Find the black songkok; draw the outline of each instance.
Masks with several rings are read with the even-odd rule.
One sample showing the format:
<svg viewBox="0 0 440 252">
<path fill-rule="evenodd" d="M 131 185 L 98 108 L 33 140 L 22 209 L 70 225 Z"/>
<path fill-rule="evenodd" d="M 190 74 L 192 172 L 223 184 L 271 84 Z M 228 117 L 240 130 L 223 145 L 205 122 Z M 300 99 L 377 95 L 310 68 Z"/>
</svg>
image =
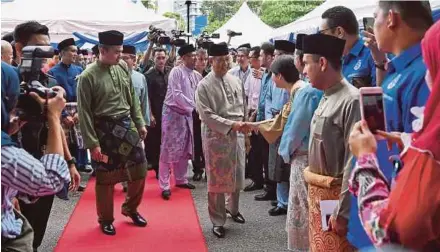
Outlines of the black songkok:
<svg viewBox="0 0 440 252">
<path fill-rule="evenodd" d="M 247 44 L 243 44 L 237 47 L 239 49 L 240 48 L 244 48 L 251 49 L 251 47 L 250 43 L 245 43 Z"/>
<path fill-rule="evenodd" d="M 311 35 L 304 36 L 303 43 L 303 54 L 311 54 L 320 55 L 327 58 L 337 59 L 342 57 L 343 52 L 345 44 L 345 40 L 340 39 L 333 36 L 321 34 L 315 34 Z"/>
<path fill-rule="evenodd" d="M 212 44 L 209 49 L 209 56 L 225 56 L 229 54 L 229 52 L 228 47 L 226 43 L 220 43 L 218 44 Z"/>
<path fill-rule="evenodd" d="M 99 39 L 99 43 L 103 45 L 115 46 L 119 46 L 123 44 L 123 40 L 124 36 L 121 32 L 114 30 L 108 30 L 110 31 L 100 32 L 98 35 Z"/>
<path fill-rule="evenodd" d="M 57 47 L 59 51 L 61 51 L 70 46 L 75 45 L 76 45 L 74 40 L 73 38 L 69 38 L 67 39 L 66 39 L 62 41 L 58 44 L 58 47 Z"/>
<path fill-rule="evenodd" d="M 130 45 L 124 45 L 123 48 L 123 53 L 128 54 L 136 55 L 136 48 L 134 46 Z"/>
<path fill-rule="evenodd" d="M 281 50 L 288 53 L 293 53 L 295 50 L 295 43 L 285 40 L 275 40 L 274 44 L 274 48 L 277 50 Z"/>
<path fill-rule="evenodd" d="M 193 45 L 191 44 L 186 44 L 179 48 L 178 53 L 180 57 L 181 57 L 189 53 L 191 53 L 195 51 L 195 49 Z"/>
</svg>

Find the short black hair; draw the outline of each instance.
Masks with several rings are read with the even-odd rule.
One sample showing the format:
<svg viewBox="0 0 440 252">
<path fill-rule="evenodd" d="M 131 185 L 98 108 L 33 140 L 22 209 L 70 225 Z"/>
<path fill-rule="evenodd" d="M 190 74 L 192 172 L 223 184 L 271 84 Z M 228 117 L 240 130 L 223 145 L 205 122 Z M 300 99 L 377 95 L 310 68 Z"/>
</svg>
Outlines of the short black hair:
<svg viewBox="0 0 440 252">
<path fill-rule="evenodd" d="M 260 53 L 261 48 L 258 46 L 254 46 L 256 47 L 252 47 L 250 50 L 250 52 L 254 52 L 254 55 L 258 56 L 257 57 L 261 54 Z"/>
<path fill-rule="evenodd" d="M 268 42 L 264 42 L 261 46 L 261 47 L 260 51 L 264 51 L 265 54 L 272 55 L 274 54 L 274 45 Z"/>
<path fill-rule="evenodd" d="M 303 59 L 304 54 L 303 50 L 297 49 L 295 51 L 295 55 L 299 57 L 300 58 L 300 62 L 302 66 L 303 65 L 304 67 L 304 63 L 302 59 Z"/>
<path fill-rule="evenodd" d="M 299 73 L 295 66 L 295 61 L 293 56 L 291 55 L 279 55 L 272 64 L 270 69 L 272 73 L 277 74 L 281 74 L 286 81 L 286 82 L 290 83 L 294 83 L 298 81 L 299 79 Z"/>
<path fill-rule="evenodd" d="M 154 47 L 153 53 L 153 57 L 154 57 L 156 53 L 161 52 L 165 52 L 163 53 L 167 54 L 167 52 L 164 48 L 160 47 L 156 47 L 155 49 Z"/>
<path fill-rule="evenodd" d="M 2 37 L 2 40 L 4 40 L 10 43 L 12 43 L 14 40 L 14 34 L 15 33 L 11 32 L 6 34 Z"/>
<path fill-rule="evenodd" d="M 326 19 L 327 24 L 329 29 L 330 27 L 333 31 L 338 26 L 343 28 L 347 33 L 351 35 L 358 34 L 359 30 L 359 27 L 356 16 L 352 10 L 346 7 L 342 6 L 335 6 L 325 11 L 322 15 L 322 19 Z"/>
<path fill-rule="evenodd" d="M 16 26 L 14 30 L 14 41 L 22 43 L 23 45 L 27 45 L 30 39 L 33 35 L 40 34 L 49 36 L 49 31 L 48 27 L 39 23 L 35 21 L 30 21 L 23 23 Z"/>
<path fill-rule="evenodd" d="M 429 1 L 385 1 L 381 0 L 379 3 L 379 7 L 387 14 L 390 10 L 394 10 L 400 14 L 401 18 L 410 28 L 418 30 L 428 30 L 430 26 L 434 23 L 432 16 L 432 13 Z"/>
<path fill-rule="evenodd" d="M 340 58 L 328 58 L 321 55 L 314 54 L 312 57 L 312 58 L 314 62 L 318 62 L 320 58 L 320 57 L 324 57 L 328 61 L 330 66 L 335 70 L 337 71 L 341 70 L 342 66 L 342 59 Z"/>
</svg>

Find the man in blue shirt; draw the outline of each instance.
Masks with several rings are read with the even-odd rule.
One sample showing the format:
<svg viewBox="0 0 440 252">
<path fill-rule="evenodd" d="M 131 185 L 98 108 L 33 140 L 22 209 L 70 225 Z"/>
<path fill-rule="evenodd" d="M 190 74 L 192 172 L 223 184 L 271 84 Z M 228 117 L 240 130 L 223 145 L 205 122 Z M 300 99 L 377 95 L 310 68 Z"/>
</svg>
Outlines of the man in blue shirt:
<svg viewBox="0 0 440 252">
<path fill-rule="evenodd" d="M 322 21 L 319 33 L 330 35 L 346 40 L 346 42 L 342 59 L 342 74 L 347 80 L 357 88 L 376 85 L 376 77 L 375 64 L 370 52 L 370 49 L 365 46 L 359 36 L 359 28 L 356 16 L 355 15 L 352 10 L 343 6 L 335 6 L 325 11 L 322 15 Z"/>
<path fill-rule="evenodd" d="M 289 191 L 288 177 L 283 181 L 276 181 L 275 175 L 278 169 L 282 169 L 281 163 L 276 161 L 279 159 L 278 150 L 281 138 L 281 136 L 275 143 L 269 144 L 269 160 L 268 165 L 269 169 L 269 179 L 273 181 L 277 182 L 276 194 L 277 198 L 275 206 L 275 200 L 272 204 L 274 208 L 269 210 L 269 215 L 274 216 L 283 215 L 287 214 L 287 210 Z M 278 114 L 279 114 L 283 107 L 288 101 L 290 96 L 289 92 L 285 89 L 276 86 L 276 83 L 272 82 L 266 97 L 265 120 L 273 118 Z M 274 44 L 275 52 L 274 50 L 275 59 L 281 55 L 293 55 L 295 48 L 295 44 L 286 40 L 276 40 Z"/>
<path fill-rule="evenodd" d="M 260 73 L 260 71 L 255 69 L 253 73 L 256 78 L 260 78 L 262 79 L 259 98 L 258 105 L 256 112 L 256 121 L 262 121 L 269 118 L 265 118 L 265 109 L 271 105 L 267 103 L 266 98 L 269 92 L 267 91 L 271 88 L 272 84 L 271 72 L 269 70 L 274 59 L 274 46 L 267 42 L 262 44 L 260 51 L 260 55 L 259 59 L 262 67 L 266 69 L 262 76 L 258 76 Z M 268 175 L 268 158 L 269 148 L 268 144 L 264 138 L 259 134 L 260 145 L 256 146 L 252 146 L 252 148 L 261 148 L 263 157 L 262 158 L 263 168 L 260 172 L 263 177 L 263 171 L 264 169 L 265 190 L 263 193 L 255 196 L 255 200 L 259 201 L 276 200 L 276 183 L 269 180 Z M 254 172 L 254 174 L 260 174 L 259 172 Z"/>
<path fill-rule="evenodd" d="M 48 71 L 48 74 L 54 77 L 59 85 L 65 89 L 66 93 L 66 100 L 68 103 L 73 102 L 77 103 L 77 96 L 76 92 L 77 84 L 77 77 L 81 74 L 83 70 L 81 67 L 74 64 L 78 51 L 77 47 L 73 38 L 69 38 L 62 41 L 58 44 L 58 48 L 61 58 L 60 62 Z M 81 147 L 81 139 L 78 139 L 77 134 L 78 130 L 78 116 L 76 106 L 68 105 L 63 112 L 62 117 L 63 127 L 68 138 L 69 144 L 69 148 L 74 156 L 76 156 L 77 161 L 78 171 L 91 172 L 91 168 L 87 166 L 87 151 Z"/>
</svg>

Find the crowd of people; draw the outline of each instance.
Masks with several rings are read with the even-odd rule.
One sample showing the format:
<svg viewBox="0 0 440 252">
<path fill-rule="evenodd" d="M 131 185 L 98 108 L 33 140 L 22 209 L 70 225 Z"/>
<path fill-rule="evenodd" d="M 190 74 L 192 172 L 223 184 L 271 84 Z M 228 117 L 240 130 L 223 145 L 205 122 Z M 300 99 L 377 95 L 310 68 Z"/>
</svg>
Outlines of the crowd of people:
<svg viewBox="0 0 440 252">
<path fill-rule="evenodd" d="M 55 95 L 45 97 L 33 92 L 23 94 L 20 66 L 24 47 L 51 45 L 48 27 L 33 21 L 18 25 L 11 37 L 4 37 L 1 43 L 2 75 L 2 150 L 1 154 L 2 216 L 2 251 L 36 251 L 42 242 L 55 195 L 68 200 L 67 190 L 82 190 L 80 172 L 92 172 L 96 179 L 96 210 L 101 231 L 107 235 L 115 235 L 113 204 L 115 185 L 121 183 L 127 197 L 120 212 L 138 226 L 147 227 L 147 220 L 136 210 L 142 201 L 147 170 L 153 169 L 159 182 L 160 195 L 166 201 L 172 197 L 171 172 L 179 189 L 196 189 L 187 176 L 188 160 L 192 161 L 194 181 L 206 180 L 208 193 L 207 205 L 213 233 L 218 239 L 226 236 L 225 224 L 228 214 L 236 223 L 245 224 L 245 218 L 239 209 L 241 192 L 264 190 L 254 197 L 256 201 L 268 201 L 268 215 L 274 216 L 286 215 L 287 247 L 293 251 L 355 251 L 359 249 L 347 235 L 353 228 L 364 230 L 372 245 L 386 249 L 389 244 L 413 251 L 440 251 L 440 44 L 440 22 L 434 23 L 428 1 L 378 1 L 374 26 L 361 32 L 354 12 L 343 6 L 336 6 L 324 11 L 318 34 L 297 34 L 295 41 L 278 40 L 251 47 L 252 41 L 232 49 L 226 43 L 210 44 L 209 48 L 196 48 L 190 44 L 169 48 L 150 42 L 147 50 L 140 58 L 134 46 L 124 45 L 124 34 L 114 30 L 99 32 L 99 44 L 90 52 L 78 49 L 73 38 L 62 40 L 57 47 L 58 55 L 41 67 L 40 82 L 55 91 Z M 361 116 L 360 87 L 382 87 L 387 131 L 371 131 Z M 42 110 L 37 120 L 25 120 L 20 102 L 27 94 Z M 336 201 L 331 213 L 323 219 L 323 201 Z M 378 159 L 380 145 L 387 145 L 386 160 Z"/>
</svg>

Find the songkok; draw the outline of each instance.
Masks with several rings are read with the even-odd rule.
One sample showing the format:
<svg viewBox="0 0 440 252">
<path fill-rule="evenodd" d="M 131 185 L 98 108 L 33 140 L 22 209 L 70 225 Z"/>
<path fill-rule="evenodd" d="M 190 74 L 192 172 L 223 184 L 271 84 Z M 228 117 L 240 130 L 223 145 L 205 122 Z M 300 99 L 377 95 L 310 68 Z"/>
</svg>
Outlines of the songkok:
<svg viewBox="0 0 440 252">
<path fill-rule="evenodd" d="M 295 50 L 295 43 L 285 40 L 275 40 L 274 47 L 276 50 L 280 50 L 284 51 L 288 53 L 293 53 Z"/>
<path fill-rule="evenodd" d="M 195 49 L 193 45 L 191 44 L 186 44 L 179 48 L 178 53 L 180 57 L 181 57 L 189 53 L 191 53 L 195 51 Z"/>
<path fill-rule="evenodd" d="M 136 55 L 136 48 L 134 46 L 130 45 L 124 45 L 123 48 L 123 53 L 128 54 Z"/>
<path fill-rule="evenodd" d="M 74 40 L 73 38 L 70 38 L 66 39 L 62 41 L 58 44 L 58 47 L 57 47 L 59 51 L 61 51 L 65 49 L 70 46 L 74 46 L 76 45 Z"/>
<path fill-rule="evenodd" d="M 99 49 L 98 45 L 96 45 L 92 47 L 92 53 L 97 56 L 98 54 L 99 56 Z"/>
<path fill-rule="evenodd" d="M 296 41 L 296 49 L 301 50 L 303 50 L 303 40 L 306 35 L 307 34 L 297 34 Z"/>
<path fill-rule="evenodd" d="M 299 73 L 296 68 L 295 65 L 295 61 L 294 56 L 290 55 L 281 55 L 276 58 L 272 64 L 270 69 L 272 73 L 277 74 L 281 74 L 286 81 L 290 83 L 293 83 L 299 80 Z"/>
<path fill-rule="evenodd" d="M 303 54 L 311 54 L 320 55 L 324 57 L 329 58 L 337 59 L 342 57 L 343 52 L 345 44 L 345 40 L 337 38 L 333 36 L 321 34 L 311 34 L 313 35 L 308 35 L 304 37 L 303 42 Z"/>
<path fill-rule="evenodd" d="M 88 54 L 88 50 L 84 49 L 82 51 L 81 49 L 81 54 L 85 56 L 89 55 Z"/>
<path fill-rule="evenodd" d="M 123 40 L 124 36 L 121 32 L 114 30 L 108 30 L 110 31 L 100 32 L 98 35 L 99 39 L 99 43 L 103 45 L 115 46 L 119 46 L 123 44 Z"/>
<path fill-rule="evenodd" d="M 54 55 L 59 55 L 59 50 L 58 49 L 54 49 Z"/>
<path fill-rule="evenodd" d="M 245 43 L 247 44 L 243 44 L 237 47 L 238 48 L 246 48 L 251 49 L 251 47 L 250 43 Z"/>
<path fill-rule="evenodd" d="M 223 42 L 223 43 L 216 44 L 212 44 L 209 49 L 209 56 L 225 56 L 229 54 L 229 52 L 227 44 Z"/>
</svg>

